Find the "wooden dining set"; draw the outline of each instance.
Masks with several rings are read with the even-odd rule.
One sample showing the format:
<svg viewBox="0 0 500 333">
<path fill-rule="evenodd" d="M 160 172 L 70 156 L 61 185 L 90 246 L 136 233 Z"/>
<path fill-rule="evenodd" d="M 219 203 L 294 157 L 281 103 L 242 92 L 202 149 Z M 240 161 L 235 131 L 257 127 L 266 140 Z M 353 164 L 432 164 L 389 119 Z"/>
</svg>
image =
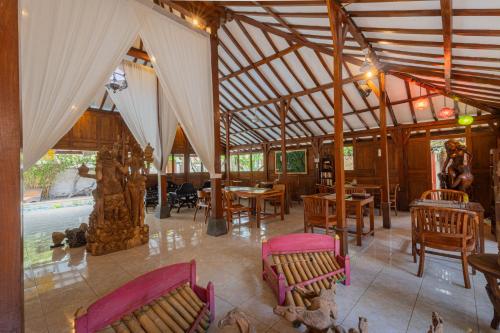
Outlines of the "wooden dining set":
<svg viewBox="0 0 500 333">
<path fill-rule="evenodd" d="M 412 254 L 415 263 L 419 257 L 418 277 L 423 275 L 426 253 L 461 259 L 465 287 L 470 289 L 470 281 L 468 271 L 468 255 L 484 253 L 484 210 L 480 203 L 469 201 L 468 195 L 464 192 L 446 189 L 425 191 L 420 198 L 413 201 L 410 205 L 411 218 Z M 355 219 L 355 228 L 349 228 L 349 232 L 355 234 L 356 246 L 362 246 L 362 236 L 374 235 L 374 199 L 372 195 L 367 194 L 363 186 L 345 186 L 346 219 Z M 334 234 L 337 224 L 335 208 L 336 193 L 323 193 L 303 196 L 304 206 L 304 232 L 314 232 L 315 227 L 324 229 L 326 234 Z M 364 215 L 369 215 L 369 227 L 365 228 L 364 221 Z M 457 251 L 458 255 L 448 253 Z"/>
<path fill-rule="evenodd" d="M 261 221 L 279 217 L 284 221 L 285 209 L 285 201 L 286 185 L 277 183 L 271 184 L 261 184 L 259 183 L 254 186 L 224 186 L 222 191 L 224 210 L 225 215 L 228 226 L 228 230 L 233 226 L 234 220 L 237 216 L 240 225 L 242 216 L 255 221 L 257 228 L 261 228 Z M 211 188 L 203 188 L 198 191 L 198 200 L 195 209 L 194 219 L 196 219 L 196 215 L 199 210 L 203 210 L 205 215 L 205 224 L 210 213 L 211 205 Z M 273 212 L 269 213 L 266 209 L 268 204 L 273 207 Z M 241 203 L 241 199 L 246 199 L 247 205 Z"/>
</svg>

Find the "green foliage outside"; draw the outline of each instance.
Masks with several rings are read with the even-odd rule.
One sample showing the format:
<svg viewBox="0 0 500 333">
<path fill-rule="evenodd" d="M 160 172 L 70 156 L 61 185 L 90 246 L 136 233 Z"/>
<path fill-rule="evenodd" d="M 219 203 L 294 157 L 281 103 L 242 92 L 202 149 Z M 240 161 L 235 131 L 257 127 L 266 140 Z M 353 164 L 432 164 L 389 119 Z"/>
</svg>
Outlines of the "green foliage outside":
<svg viewBox="0 0 500 333">
<path fill-rule="evenodd" d="M 263 157 L 263 153 L 253 153 L 252 156 L 252 171 L 263 171 L 264 164 Z"/>
<path fill-rule="evenodd" d="M 305 150 L 298 150 L 294 151 L 286 151 L 287 163 L 287 173 L 307 173 L 307 156 Z M 276 172 L 281 174 L 282 168 L 281 155 L 282 157 L 281 151 L 277 151 L 275 155 L 276 163 Z"/>
<path fill-rule="evenodd" d="M 344 146 L 344 169 L 347 170 L 354 170 L 354 153 L 353 146 Z"/>
<path fill-rule="evenodd" d="M 49 192 L 51 187 L 54 183 L 58 174 L 70 168 L 78 168 L 83 163 L 87 164 L 91 166 L 95 165 L 96 159 L 96 153 L 85 153 L 81 154 L 62 154 L 46 155 L 42 158 L 34 165 L 23 173 L 23 178 L 25 189 L 41 189 L 41 200 L 45 200 L 49 198 Z"/>
<path fill-rule="evenodd" d="M 242 172 L 247 172 L 251 171 L 250 154 L 240 154 L 239 157 L 239 171 Z"/>
</svg>

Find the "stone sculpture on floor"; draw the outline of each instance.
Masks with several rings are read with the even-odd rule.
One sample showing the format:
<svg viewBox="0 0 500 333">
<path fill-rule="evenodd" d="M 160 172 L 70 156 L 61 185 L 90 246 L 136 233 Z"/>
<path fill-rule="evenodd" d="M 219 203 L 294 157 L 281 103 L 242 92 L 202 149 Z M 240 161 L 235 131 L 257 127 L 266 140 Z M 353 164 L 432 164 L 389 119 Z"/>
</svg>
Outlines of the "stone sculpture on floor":
<svg viewBox="0 0 500 333">
<path fill-rule="evenodd" d="M 441 188 L 453 189 L 468 192 L 473 181 L 474 177 L 470 170 L 472 159 L 472 155 L 467 150 L 466 146 L 455 140 L 446 140 L 445 146 L 447 157 L 442 167 L 441 173 L 439 175 L 441 184 Z"/>
<path fill-rule="evenodd" d="M 228 326 L 236 326 L 239 333 L 256 333 L 256 329 L 250 322 L 246 314 L 238 308 L 234 308 L 234 309 L 230 311 L 219 321 L 218 326 L 221 329 Z"/>
<path fill-rule="evenodd" d="M 309 300 L 311 305 L 306 308 L 295 306 L 276 306 L 274 309 L 274 313 L 283 317 L 294 324 L 297 327 L 303 324 L 308 328 L 308 332 L 313 333 L 319 333 L 334 332 L 335 323 L 338 318 L 338 310 L 334 299 L 336 290 L 336 284 L 331 284 L 330 289 L 322 289 L 319 295 L 302 287 L 295 287 L 294 290 L 298 292 L 305 299 Z"/>
<path fill-rule="evenodd" d="M 79 169 L 80 177 L 92 178 L 96 180 L 96 189 L 92 192 L 95 201 L 94 208 L 89 218 L 89 228 L 87 232 L 87 250 L 94 255 L 101 255 L 134 247 L 149 242 L 149 227 L 144 222 L 144 197 L 146 181 L 150 164 L 153 160 L 153 148 L 148 144 L 144 151 L 135 142 L 129 144 L 127 140 L 119 141 L 112 147 L 103 147 L 97 154 L 95 174 L 89 174 L 89 169 L 84 163 Z"/>
</svg>

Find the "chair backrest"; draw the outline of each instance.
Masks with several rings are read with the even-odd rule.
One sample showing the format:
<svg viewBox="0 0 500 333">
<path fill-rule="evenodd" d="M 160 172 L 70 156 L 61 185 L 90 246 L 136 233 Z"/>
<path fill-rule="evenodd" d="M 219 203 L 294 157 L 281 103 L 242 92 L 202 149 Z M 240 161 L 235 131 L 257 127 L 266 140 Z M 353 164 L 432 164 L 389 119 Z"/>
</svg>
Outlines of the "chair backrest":
<svg viewBox="0 0 500 333">
<path fill-rule="evenodd" d="M 328 214 L 328 201 L 321 197 L 315 196 L 303 196 L 304 212 L 304 220 L 306 221 L 311 218 L 322 218 L 326 219 Z"/>
<path fill-rule="evenodd" d="M 352 187 L 345 187 L 344 190 L 345 194 L 362 193 L 366 193 L 366 189 L 362 188 Z"/>
<path fill-rule="evenodd" d="M 396 197 L 398 192 L 399 192 L 400 186 L 399 184 L 390 184 L 390 188 L 389 192 L 395 197 Z"/>
<path fill-rule="evenodd" d="M 202 190 L 198 190 L 197 193 L 198 198 L 201 200 L 205 200 L 209 198 L 210 196 L 210 192 L 207 192 Z"/>
<path fill-rule="evenodd" d="M 467 239 L 476 237 L 475 236 L 477 221 L 477 214 L 473 212 L 465 210 L 428 206 L 411 207 L 411 218 L 413 230 L 419 233 L 426 232 L 439 233 L 449 235 L 460 236 Z"/>
<path fill-rule="evenodd" d="M 435 190 L 429 190 L 425 192 L 422 194 L 421 199 L 441 200 L 454 201 L 463 202 L 467 202 L 468 200 L 468 195 L 464 192 L 455 190 L 443 189 L 439 189 Z"/>
<path fill-rule="evenodd" d="M 179 195 L 186 195 L 195 194 L 197 191 L 192 183 L 182 183 L 184 184 L 180 185 L 176 192 Z"/>
<path fill-rule="evenodd" d="M 283 192 L 285 192 L 286 188 L 285 184 L 273 184 L 273 185 L 272 189 L 275 190 Z"/>
<path fill-rule="evenodd" d="M 232 208 L 234 197 L 233 198 L 233 193 L 229 191 L 223 191 L 223 197 L 225 204 L 227 208 Z"/>
<path fill-rule="evenodd" d="M 316 185 L 318 193 L 334 193 L 335 191 L 333 186 L 330 186 L 322 184 L 318 184 Z"/>
<path fill-rule="evenodd" d="M 167 181 L 167 192 L 175 192 L 178 187 L 175 183 L 171 181 Z"/>
<path fill-rule="evenodd" d="M 203 184 L 202 188 L 209 188 L 211 187 L 211 183 L 209 179 L 207 182 L 206 180 Z"/>
</svg>

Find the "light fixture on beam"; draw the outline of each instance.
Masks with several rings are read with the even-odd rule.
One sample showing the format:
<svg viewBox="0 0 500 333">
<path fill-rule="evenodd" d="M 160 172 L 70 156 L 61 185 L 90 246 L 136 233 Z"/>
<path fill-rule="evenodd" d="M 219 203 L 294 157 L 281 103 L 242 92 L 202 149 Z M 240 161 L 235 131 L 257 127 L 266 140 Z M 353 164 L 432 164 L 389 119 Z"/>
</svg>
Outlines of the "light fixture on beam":
<svg viewBox="0 0 500 333">
<path fill-rule="evenodd" d="M 365 80 L 360 80 L 358 83 L 358 90 L 364 97 L 368 97 L 371 94 L 372 90 Z"/>
<path fill-rule="evenodd" d="M 421 88 L 421 86 L 419 86 L 420 88 L 420 92 L 419 97 L 414 103 L 414 108 L 417 110 L 421 111 L 425 109 L 429 106 L 429 102 L 428 98 L 424 97 L 422 97 Z"/>
<path fill-rule="evenodd" d="M 467 103 L 465 106 L 465 111 L 463 115 L 459 115 L 458 120 L 459 121 L 457 121 L 459 125 L 466 126 L 470 125 L 474 122 L 474 118 L 473 116 L 468 114 L 467 109 Z"/>
<path fill-rule="evenodd" d="M 446 96 L 443 95 L 444 105 L 440 110 L 438 113 L 438 117 L 442 119 L 447 119 L 453 117 L 455 113 L 455 111 L 453 108 L 447 107 L 446 102 Z"/>
<path fill-rule="evenodd" d="M 368 48 L 363 49 L 363 51 L 365 57 L 363 62 L 359 69 L 361 73 L 365 74 L 367 78 L 369 78 L 373 77 L 374 73 L 373 66 L 368 57 L 369 53 L 370 52 Z"/>
<path fill-rule="evenodd" d="M 121 91 L 127 88 L 128 84 L 126 80 L 125 73 L 117 69 L 112 74 L 110 82 L 105 85 L 105 87 L 112 91 L 114 93 L 118 92 L 116 91 Z"/>
</svg>

